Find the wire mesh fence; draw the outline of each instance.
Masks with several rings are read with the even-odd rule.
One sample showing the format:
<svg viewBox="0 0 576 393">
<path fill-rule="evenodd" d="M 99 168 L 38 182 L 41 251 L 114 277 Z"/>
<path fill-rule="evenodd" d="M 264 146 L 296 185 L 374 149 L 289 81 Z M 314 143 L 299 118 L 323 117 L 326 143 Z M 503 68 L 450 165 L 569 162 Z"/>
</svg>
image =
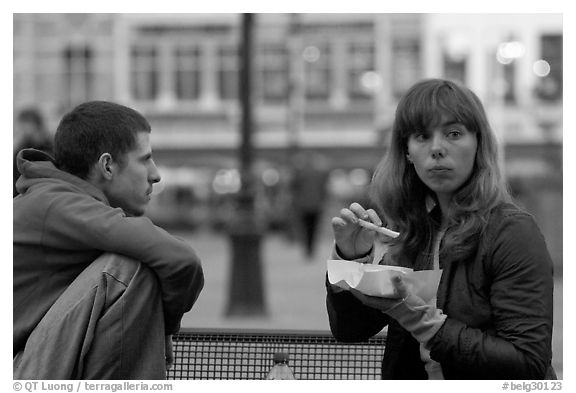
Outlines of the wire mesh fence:
<svg viewBox="0 0 576 393">
<path fill-rule="evenodd" d="M 386 339 L 384 335 L 378 335 L 362 343 L 339 343 L 327 332 L 280 331 L 276 332 L 210 330 L 186 329 L 174 336 L 175 365 L 168 373 L 168 379 L 264 379 L 273 365 L 273 357 L 276 352 L 285 352 L 289 354 L 289 365 L 297 379 L 313 380 L 318 379 L 380 379 L 381 365 Z"/>
</svg>

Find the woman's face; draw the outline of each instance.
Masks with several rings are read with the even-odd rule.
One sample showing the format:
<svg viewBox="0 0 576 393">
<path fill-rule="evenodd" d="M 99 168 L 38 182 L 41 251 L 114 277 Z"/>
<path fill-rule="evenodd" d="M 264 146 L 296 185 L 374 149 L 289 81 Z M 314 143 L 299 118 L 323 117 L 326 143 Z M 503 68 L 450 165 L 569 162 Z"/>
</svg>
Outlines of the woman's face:
<svg viewBox="0 0 576 393">
<path fill-rule="evenodd" d="M 419 131 L 411 134 L 408 139 L 408 158 L 413 163 L 416 173 L 425 185 L 435 192 L 439 200 L 448 202 L 452 196 L 467 180 L 472 172 L 477 149 L 477 134 L 469 130 L 462 124 L 444 117 L 439 124 L 427 130 Z"/>
</svg>

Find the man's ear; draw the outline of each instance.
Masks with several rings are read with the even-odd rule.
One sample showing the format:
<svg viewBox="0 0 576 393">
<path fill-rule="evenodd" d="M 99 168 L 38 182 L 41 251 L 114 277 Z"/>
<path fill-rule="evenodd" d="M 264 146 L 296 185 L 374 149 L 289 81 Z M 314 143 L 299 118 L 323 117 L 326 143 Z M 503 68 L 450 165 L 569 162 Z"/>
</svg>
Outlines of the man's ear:
<svg viewBox="0 0 576 393">
<path fill-rule="evenodd" d="M 104 153 L 100 156 L 96 166 L 97 171 L 104 179 L 108 180 L 112 179 L 114 171 L 114 161 L 112 157 L 109 153 Z"/>
</svg>

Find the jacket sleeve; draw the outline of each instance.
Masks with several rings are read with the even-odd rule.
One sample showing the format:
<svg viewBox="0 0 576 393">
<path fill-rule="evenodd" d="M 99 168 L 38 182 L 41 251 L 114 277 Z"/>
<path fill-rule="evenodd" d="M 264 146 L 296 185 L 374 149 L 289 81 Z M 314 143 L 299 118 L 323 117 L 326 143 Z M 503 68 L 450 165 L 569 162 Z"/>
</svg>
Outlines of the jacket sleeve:
<svg viewBox="0 0 576 393">
<path fill-rule="evenodd" d="M 553 299 L 553 286 L 552 263 L 548 253 L 544 239 L 532 217 L 526 214 L 519 214 L 505 218 L 488 243 L 493 245 L 485 256 L 485 267 L 490 283 L 487 293 L 492 310 L 492 325 L 487 329 L 472 328 L 457 320 L 448 317 L 443 326 L 431 341 L 431 357 L 456 373 L 461 370 L 469 377 L 479 379 L 483 378 L 500 379 L 510 378 L 519 379 L 544 379 L 551 360 L 551 350 Z"/>
<path fill-rule="evenodd" d="M 379 332 L 388 324 L 388 316 L 378 310 L 364 305 L 348 291 L 334 288 L 330 283 L 326 273 L 325 283 L 327 292 L 326 303 L 330 326 L 332 334 L 338 341 L 347 342 L 360 342 L 365 341 Z M 360 263 L 371 263 L 374 258 L 374 246 L 368 254 L 353 261 Z M 345 260 L 339 253 L 335 243 L 333 244 L 331 255 L 331 259 L 336 260 Z"/>
<path fill-rule="evenodd" d="M 57 248 L 74 251 L 88 249 L 95 249 L 125 255 L 146 264 L 157 274 L 160 283 L 164 308 L 166 334 L 175 334 L 179 329 L 182 315 L 191 309 L 203 287 L 204 278 L 200 260 L 189 244 L 171 235 L 164 230 L 156 226 L 146 217 L 128 217 L 121 209 L 109 207 L 105 204 L 83 195 L 71 193 L 64 198 L 56 199 L 47 211 L 44 226 L 42 243 Z"/>
<path fill-rule="evenodd" d="M 379 332 L 388 324 L 388 317 L 383 313 L 376 309 L 364 305 L 348 291 L 341 291 L 335 292 L 326 276 L 326 289 L 327 291 L 326 302 L 329 319 L 330 328 L 333 335 L 338 341 L 347 342 L 360 342 L 365 341 Z"/>
</svg>

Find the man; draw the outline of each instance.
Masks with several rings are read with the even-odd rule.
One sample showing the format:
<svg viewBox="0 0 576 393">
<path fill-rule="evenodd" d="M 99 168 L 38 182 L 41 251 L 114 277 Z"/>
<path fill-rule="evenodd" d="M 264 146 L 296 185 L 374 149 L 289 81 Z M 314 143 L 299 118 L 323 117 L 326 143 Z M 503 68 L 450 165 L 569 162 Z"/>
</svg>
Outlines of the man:
<svg viewBox="0 0 576 393">
<path fill-rule="evenodd" d="M 327 184 L 329 177 L 329 171 L 326 169 L 322 158 L 318 156 L 314 156 L 311 152 L 305 152 L 298 156 L 295 165 L 292 186 L 293 205 L 295 212 L 295 217 L 298 221 L 296 230 L 301 230 L 305 255 L 310 262 L 314 255 L 314 248 L 319 229 L 319 225 L 327 195 Z"/>
<path fill-rule="evenodd" d="M 95 101 L 82 104 L 63 117 L 56 132 L 54 143 L 55 158 L 35 149 L 25 149 L 18 154 L 18 167 L 22 175 L 16 185 L 21 195 L 14 198 L 13 225 L 14 276 L 13 329 L 14 379 L 164 379 L 172 360 L 171 335 L 179 331 L 181 316 L 191 309 L 203 286 L 204 280 L 200 261 L 191 247 L 185 242 L 172 236 L 143 216 L 154 184 L 161 180 L 153 159 L 150 141 L 151 126 L 142 115 L 132 109 L 111 102 Z"/>
<path fill-rule="evenodd" d="M 32 108 L 23 109 L 18 115 L 17 120 L 19 135 L 19 139 L 14 150 L 13 159 L 13 198 L 18 194 L 16 187 L 16 182 L 20 175 L 17 167 L 16 154 L 21 150 L 25 148 L 34 148 L 52 154 L 52 137 L 45 127 L 45 123 L 42 115 L 39 110 Z"/>
</svg>

